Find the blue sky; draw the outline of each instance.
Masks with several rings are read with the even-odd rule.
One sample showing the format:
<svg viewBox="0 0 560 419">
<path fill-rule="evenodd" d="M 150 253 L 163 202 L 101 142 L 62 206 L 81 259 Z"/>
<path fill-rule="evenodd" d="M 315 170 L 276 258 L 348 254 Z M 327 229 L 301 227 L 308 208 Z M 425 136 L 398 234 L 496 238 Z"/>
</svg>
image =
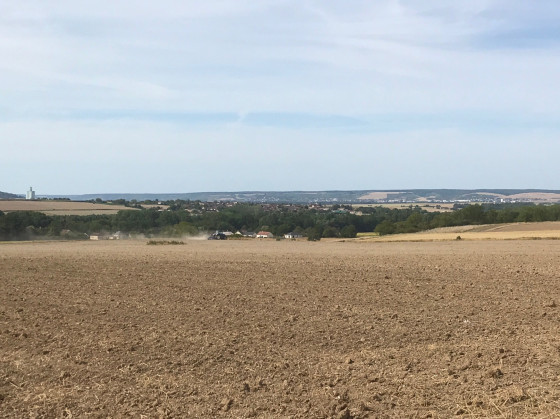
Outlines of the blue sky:
<svg viewBox="0 0 560 419">
<path fill-rule="evenodd" d="M 560 28 L 560 5 L 557 1 L 425 0 L 351 0 L 344 2 L 309 0 L 279 0 L 135 1 L 5 0 L 0 6 L 0 190 L 22 194 L 32 184 L 39 194 L 66 194 L 116 192 L 189 192 L 202 191 L 450 188 L 538 188 L 559 189 L 557 157 L 560 153 Z"/>
</svg>

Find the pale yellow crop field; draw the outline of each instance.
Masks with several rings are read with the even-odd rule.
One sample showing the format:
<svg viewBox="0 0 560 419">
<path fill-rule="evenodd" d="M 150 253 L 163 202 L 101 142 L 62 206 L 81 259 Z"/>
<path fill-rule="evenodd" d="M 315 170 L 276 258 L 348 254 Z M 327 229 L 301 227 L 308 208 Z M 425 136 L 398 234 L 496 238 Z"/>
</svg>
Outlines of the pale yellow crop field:
<svg viewBox="0 0 560 419">
<path fill-rule="evenodd" d="M 382 207 L 392 209 L 407 209 L 411 207 L 415 208 L 417 206 L 426 211 L 431 212 L 449 212 L 453 211 L 453 203 L 432 203 L 430 204 L 424 203 L 376 203 L 374 204 L 352 204 L 353 208 L 366 207 Z"/>
<path fill-rule="evenodd" d="M 112 205 L 87 202 L 67 201 L 43 200 L 0 200 L 0 211 L 6 212 L 25 211 L 35 211 L 44 213 L 48 215 L 87 215 L 114 214 L 121 210 L 133 210 L 133 208 L 126 207 L 122 205 Z"/>
<path fill-rule="evenodd" d="M 457 236 L 464 240 L 510 240 L 553 239 L 560 239 L 560 222 L 543 222 L 539 223 L 517 223 L 489 225 L 464 226 L 440 228 L 422 232 L 406 234 L 398 234 L 382 236 L 360 236 L 355 240 L 366 241 L 391 242 L 438 241 L 444 241 L 457 240 Z"/>
</svg>

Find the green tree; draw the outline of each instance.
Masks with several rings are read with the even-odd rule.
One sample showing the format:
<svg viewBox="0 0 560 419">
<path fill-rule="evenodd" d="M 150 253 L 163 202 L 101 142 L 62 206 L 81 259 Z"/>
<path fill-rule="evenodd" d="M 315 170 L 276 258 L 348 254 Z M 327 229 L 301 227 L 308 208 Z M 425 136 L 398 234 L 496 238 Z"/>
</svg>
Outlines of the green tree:
<svg viewBox="0 0 560 419">
<path fill-rule="evenodd" d="M 353 225 L 347 225 L 342 229 L 340 233 L 341 237 L 348 238 L 355 238 L 357 235 L 357 231 L 355 226 Z"/>
<path fill-rule="evenodd" d="M 317 226 L 309 228 L 306 231 L 306 236 L 307 234 L 308 241 L 317 241 L 321 240 L 323 230 L 321 226 Z"/>
<path fill-rule="evenodd" d="M 386 235 L 395 233 L 396 229 L 395 225 L 390 221 L 386 220 L 377 225 L 374 231 L 380 234 L 381 235 Z"/>
<path fill-rule="evenodd" d="M 331 238 L 338 237 L 340 233 L 338 229 L 334 227 L 330 226 L 326 226 L 322 233 L 322 237 L 325 238 Z"/>
<path fill-rule="evenodd" d="M 172 235 L 175 236 L 186 236 L 184 235 L 193 236 L 197 234 L 198 234 L 198 229 L 193 225 L 192 224 L 185 221 L 183 221 L 173 226 L 172 231 Z"/>
</svg>

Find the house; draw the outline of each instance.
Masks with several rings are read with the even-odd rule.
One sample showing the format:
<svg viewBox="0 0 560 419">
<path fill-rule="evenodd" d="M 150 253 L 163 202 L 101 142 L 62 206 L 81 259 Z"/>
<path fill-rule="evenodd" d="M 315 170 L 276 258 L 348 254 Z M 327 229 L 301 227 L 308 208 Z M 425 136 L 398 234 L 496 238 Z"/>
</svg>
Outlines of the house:
<svg viewBox="0 0 560 419">
<path fill-rule="evenodd" d="M 239 236 L 246 237 L 250 237 L 254 238 L 256 237 L 256 233 L 242 230 L 237 230 L 235 234 Z"/>
<path fill-rule="evenodd" d="M 259 231 L 256 236 L 258 238 L 273 238 L 274 236 L 271 232 L 263 231 Z"/>
<path fill-rule="evenodd" d="M 289 232 L 291 233 L 286 233 L 283 238 L 290 239 L 302 238 L 303 236 L 302 234 L 294 232 Z"/>
</svg>

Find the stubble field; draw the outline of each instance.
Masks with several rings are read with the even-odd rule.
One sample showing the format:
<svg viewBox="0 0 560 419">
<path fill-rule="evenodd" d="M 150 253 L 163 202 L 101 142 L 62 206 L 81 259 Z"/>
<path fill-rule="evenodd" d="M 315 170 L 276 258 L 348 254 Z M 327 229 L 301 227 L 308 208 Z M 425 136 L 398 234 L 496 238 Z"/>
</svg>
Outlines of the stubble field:
<svg viewBox="0 0 560 419">
<path fill-rule="evenodd" d="M 97 203 L 73 201 L 47 200 L 0 200 L 0 211 L 6 212 L 25 211 L 32 211 L 41 212 L 48 215 L 100 215 L 115 214 L 121 210 L 136 210 L 132 208 L 122 205 L 112 205 Z"/>
<path fill-rule="evenodd" d="M 554 417 L 560 409 L 560 308 L 560 241 L 462 241 L 417 243 L 305 242 L 247 241 L 189 241 L 183 246 L 146 246 L 144 241 L 56 243 L 0 243 L 0 417 L 340 417 Z"/>
<path fill-rule="evenodd" d="M 359 234 L 359 240 L 366 241 L 389 242 L 411 242 L 448 241 L 455 240 L 459 237 L 462 240 L 539 240 L 543 239 L 552 240 L 560 240 L 560 222 L 555 221 L 553 222 L 513 223 L 502 224 L 472 225 L 437 228 L 432 230 L 422 231 L 415 233 L 386 235 L 384 236 L 366 234 Z"/>
</svg>

